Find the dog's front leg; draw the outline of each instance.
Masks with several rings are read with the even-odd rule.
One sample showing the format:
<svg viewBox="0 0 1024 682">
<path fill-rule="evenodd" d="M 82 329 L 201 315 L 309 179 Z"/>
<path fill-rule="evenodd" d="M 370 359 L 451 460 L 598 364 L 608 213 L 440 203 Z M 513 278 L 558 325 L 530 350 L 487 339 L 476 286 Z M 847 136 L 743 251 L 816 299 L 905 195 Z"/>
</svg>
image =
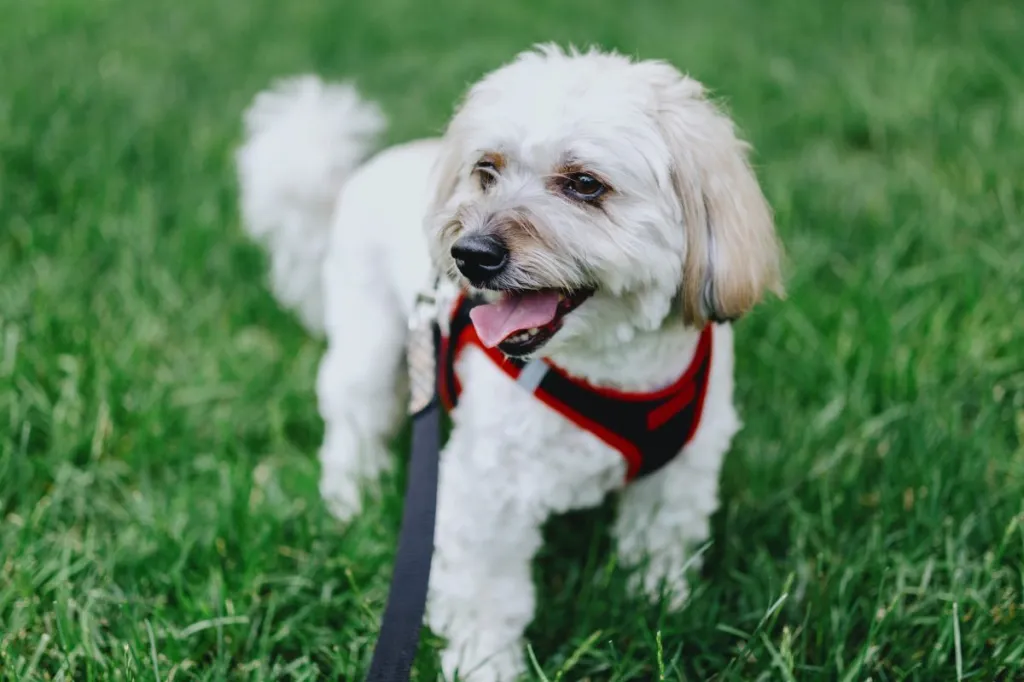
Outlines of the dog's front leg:
<svg viewBox="0 0 1024 682">
<path fill-rule="evenodd" d="M 531 561 L 542 543 L 541 526 L 548 513 L 520 493 L 515 472 L 508 472 L 509 454 L 466 448 L 456 432 L 442 459 L 437 528 L 428 604 L 428 623 L 435 632 L 448 640 L 440 659 L 446 679 L 474 682 L 512 682 L 525 672 L 522 635 L 534 615 L 535 593 L 531 575 Z M 488 449 L 496 448 L 494 443 L 486 443 Z"/>
<path fill-rule="evenodd" d="M 613 531 L 621 563 L 637 570 L 631 581 L 631 588 L 656 603 L 664 596 L 671 611 L 683 607 L 688 595 L 687 573 L 701 568 L 700 547 L 709 540 L 711 516 L 717 508 L 720 471 L 727 451 L 741 423 L 732 403 L 733 387 L 732 332 L 728 326 L 719 326 L 716 331 L 710 382 L 705 402 L 704 415 L 695 437 L 676 458 L 649 477 L 633 482 L 623 490 Z"/>
<path fill-rule="evenodd" d="M 700 557 L 694 553 L 709 536 L 711 515 L 717 504 L 718 470 L 696 471 L 686 466 L 682 455 L 660 471 L 642 480 L 634 482 L 623 491 L 613 531 L 621 564 L 635 571 L 629 582 L 630 590 L 657 605 L 664 596 L 669 610 L 678 610 L 684 605 L 689 593 L 687 573 L 700 567 Z"/>
</svg>

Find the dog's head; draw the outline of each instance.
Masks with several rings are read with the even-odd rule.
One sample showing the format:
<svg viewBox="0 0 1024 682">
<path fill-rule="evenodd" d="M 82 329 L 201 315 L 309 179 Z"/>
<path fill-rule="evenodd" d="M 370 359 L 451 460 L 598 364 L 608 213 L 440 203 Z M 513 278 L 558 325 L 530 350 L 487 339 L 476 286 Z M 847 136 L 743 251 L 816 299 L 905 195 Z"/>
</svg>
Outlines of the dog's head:
<svg viewBox="0 0 1024 682">
<path fill-rule="evenodd" d="M 514 356 L 530 355 L 546 344 L 625 339 L 638 330 L 657 329 L 676 314 L 693 327 L 743 316 L 769 289 L 781 294 L 779 254 L 771 213 L 730 119 L 706 98 L 703 86 L 661 61 L 633 61 L 616 54 L 565 52 L 550 45 L 522 54 L 472 87 L 450 123 L 436 171 L 437 191 L 427 228 L 435 261 L 470 290 L 485 291 L 494 303 L 476 308 L 472 319 L 483 342 Z"/>
</svg>

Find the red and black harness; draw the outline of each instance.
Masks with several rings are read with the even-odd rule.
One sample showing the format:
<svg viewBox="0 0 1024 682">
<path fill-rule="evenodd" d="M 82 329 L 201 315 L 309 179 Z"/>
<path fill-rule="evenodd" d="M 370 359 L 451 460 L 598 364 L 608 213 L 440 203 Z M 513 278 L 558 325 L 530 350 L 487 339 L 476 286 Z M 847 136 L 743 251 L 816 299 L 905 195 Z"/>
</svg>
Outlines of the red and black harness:
<svg viewBox="0 0 1024 682">
<path fill-rule="evenodd" d="M 658 470 L 674 458 L 693 437 L 700 422 L 709 379 L 712 347 L 712 325 L 708 326 L 701 332 L 694 357 L 684 374 L 670 386 L 654 392 L 634 393 L 594 386 L 581 379 L 572 377 L 546 359 L 535 359 L 528 362 L 505 356 L 496 348 L 485 348 L 478 337 L 469 317 L 470 310 L 483 302 L 462 295 L 453 308 L 448 336 L 441 336 L 438 346 L 438 390 L 442 404 L 449 412 L 456 406 L 461 388 L 455 369 L 461 351 L 472 344 L 486 353 L 496 365 L 539 400 L 621 453 L 627 462 L 627 480 L 645 476 Z"/>
</svg>

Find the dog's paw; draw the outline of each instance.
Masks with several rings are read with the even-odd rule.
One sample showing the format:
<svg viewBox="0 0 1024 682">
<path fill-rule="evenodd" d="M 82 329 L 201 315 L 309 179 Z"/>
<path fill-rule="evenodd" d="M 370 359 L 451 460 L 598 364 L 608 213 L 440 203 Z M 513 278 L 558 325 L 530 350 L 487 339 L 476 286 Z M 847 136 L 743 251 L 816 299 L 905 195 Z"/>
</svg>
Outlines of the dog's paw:
<svg viewBox="0 0 1024 682">
<path fill-rule="evenodd" d="M 329 433 L 319 453 L 321 472 L 319 487 L 321 496 L 330 513 L 341 522 L 348 522 L 362 510 L 363 495 L 376 492 L 381 475 L 391 469 L 391 457 L 387 448 L 375 439 L 360 439 L 352 430 L 333 428 Z"/>
<path fill-rule="evenodd" d="M 357 480 L 346 471 L 338 471 L 325 467 L 321 474 L 319 485 L 320 494 L 329 513 L 339 521 L 348 522 L 362 510 L 361 491 Z"/>
<path fill-rule="evenodd" d="M 669 612 L 678 612 L 684 607 L 690 594 L 689 585 L 685 575 L 685 570 L 678 566 L 677 562 L 664 562 L 652 561 L 646 565 L 639 567 L 630 577 L 627 584 L 630 591 L 635 597 L 646 598 L 652 606 L 658 606 L 664 604 Z"/>
<path fill-rule="evenodd" d="M 478 644 L 477 646 L 470 645 L 459 648 L 449 646 L 441 653 L 441 666 L 446 682 L 517 682 L 526 672 L 525 657 L 519 644 L 507 646 L 489 655 L 483 655 L 482 647 Z"/>
</svg>

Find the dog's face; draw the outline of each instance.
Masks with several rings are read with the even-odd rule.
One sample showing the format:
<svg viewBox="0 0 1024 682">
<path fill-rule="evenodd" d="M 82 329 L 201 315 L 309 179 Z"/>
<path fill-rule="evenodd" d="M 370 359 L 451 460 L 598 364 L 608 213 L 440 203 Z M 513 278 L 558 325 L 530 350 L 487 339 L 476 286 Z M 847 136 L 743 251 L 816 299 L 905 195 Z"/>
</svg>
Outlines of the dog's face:
<svg viewBox="0 0 1024 682">
<path fill-rule="evenodd" d="M 435 261 L 468 289 L 486 292 L 492 303 L 473 310 L 473 322 L 483 342 L 513 356 L 531 355 L 544 346 L 622 342 L 639 330 L 655 330 L 672 318 L 698 327 L 710 320 L 735 319 L 747 311 L 770 289 L 781 293 L 778 271 L 779 254 L 770 211 L 746 159 L 746 145 L 735 137 L 732 122 L 704 97 L 702 86 L 663 62 L 634 62 L 615 54 L 563 52 L 550 46 L 525 53 L 474 85 L 449 125 L 436 173 L 438 188 L 427 228 Z"/>
</svg>

